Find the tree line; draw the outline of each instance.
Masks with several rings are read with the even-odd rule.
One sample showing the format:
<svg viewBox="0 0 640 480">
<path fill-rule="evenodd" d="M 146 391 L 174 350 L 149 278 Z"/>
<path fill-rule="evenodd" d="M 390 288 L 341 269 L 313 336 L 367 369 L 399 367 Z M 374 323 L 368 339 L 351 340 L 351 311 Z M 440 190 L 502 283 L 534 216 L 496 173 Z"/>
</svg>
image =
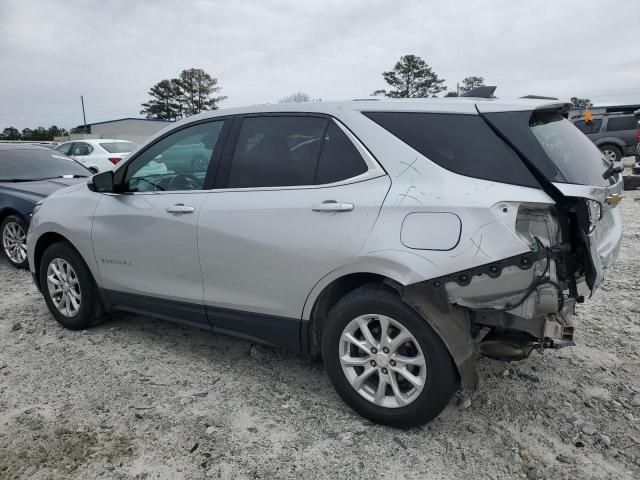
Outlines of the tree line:
<svg viewBox="0 0 640 480">
<path fill-rule="evenodd" d="M 141 105 L 141 114 L 150 119 L 170 120 L 174 121 L 209 110 L 219 109 L 219 103 L 228 98 L 218 94 L 222 88 L 215 77 L 199 68 L 190 68 L 181 71 L 176 78 L 162 80 L 151 87 L 148 92 L 149 99 Z M 436 97 L 444 92 L 446 97 L 455 97 L 485 84 L 484 77 L 475 75 L 468 76 L 456 85 L 456 89 L 448 89 L 444 84 L 446 80 L 438 76 L 422 57 L 411 54 L 401 57 L 391 70 L 382 72 L 383 79 L 388 85 L 387 89 L 379 89 L 373 92 L 373 96 L 382 95 L 392 98 L 419 98 Z M 13 127 L 5 128 L 0 137 L 4 140 L 18 140 L 37 141 L 52 140 L 56 136 L 68 135 L 67 131 L 56 126 L 52 126 L 47 129 L 40 127 L 33 129 L 26 128 L 21 131 Z M 290 103 L 314 101 L 320 101 L 301 91 L 278 100 L 282 103 Z M 577 107 L 592 106 L 591 99 L 572 97 L 571 102 Z M 83 127 L 76 127 L 71 133 L 83 131 Z"/>
<path fill-rule="evenodd" d="M 67 136 L 68 134 L 67 130 L 54 125 L 47 128 L 40 126 L 34 129 L 28 128 L 21 129 L 21 131 L 14 127 L 8 127 L 4 129 L 0 135 L 0 139 L 5 140 L 39 141 L 53 141 L 55 137 Z"/>
</svg>

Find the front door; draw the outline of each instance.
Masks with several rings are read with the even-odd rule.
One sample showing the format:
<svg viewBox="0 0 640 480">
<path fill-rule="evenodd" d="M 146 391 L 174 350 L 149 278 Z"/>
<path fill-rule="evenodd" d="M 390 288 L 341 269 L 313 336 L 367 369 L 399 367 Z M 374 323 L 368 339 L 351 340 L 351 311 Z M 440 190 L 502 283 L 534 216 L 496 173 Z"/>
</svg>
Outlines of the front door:
<svg viewBox="0 0 640 480">
<path fill-rule="evenodd" d="M 162 317 L 177 318 L 195 323 L 206 323 L 203 305 L 203 290 L 197 246 L 197 220 L 207 197 L 208 172 L 213 172 L 217 164 L 218 147 L 224 120 L 217 120 L 185 127 L 163 138 L 127 162 L 123 181 L 124 193 L 103 195 L 94 214 L 92 240 L 103 286 L 116 306 L 125 306 L 130 310 L 146 311 Z M 200 163 L 191 171 L 186 167 L 179 172 L 162 157 L 169 156 L 177 163 L 176 150 L 189 157 L 184 159 L 183 165 L 191 165 L 191 157 L 195 151 L 206 157 L 206 168 Z"/>
<path fill-rule="evenodd" d="M 235 149 L 225 152 L 224 170 L 227 181 L 207 197 L 199 219 L 198 240 L 204 285 L 204 299 L 210 322 L 214 328 L 260 339 L 295 350 L 299 345 L 299 324 L 305 300 L 316 283 L 333 270 L 347 264 L 357 256 L 371 231 L 391 181 L 370 157 L 363 156 L 345 129 L 331 119 L 308 116 L 255 116 L 236 120 L 240 123 Z"/>
</svg>

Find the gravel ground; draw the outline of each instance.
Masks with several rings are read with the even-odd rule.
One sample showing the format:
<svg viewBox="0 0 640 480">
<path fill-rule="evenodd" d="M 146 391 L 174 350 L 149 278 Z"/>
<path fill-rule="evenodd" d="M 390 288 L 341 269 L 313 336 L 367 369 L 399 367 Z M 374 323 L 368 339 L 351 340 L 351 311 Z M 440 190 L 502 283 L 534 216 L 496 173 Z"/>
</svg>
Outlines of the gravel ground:
<svg viewBox="0 0 640 480">
<path fill-rule="evenodd" d="M 335 394 L 320 365 L 305 358 L 255 346 L 247 342 L 137 316 L 121 315 L 89 331 L 67 332 L 54 321 L 26 271 L 16 271 L 0 260 L 0 479 L 13 478 L 305 478 L 503 478 L 640 479 L 640 253 L 640 192 L 629 192 L 621 205 L 625 218 L 625 238 L 619 261 L 593 299 L 580 307 L 576 323 L 576 347 L 536 354 L 519 364 L 483 360 L 480 367 L 481 387 L 470 402 L 455 401 L 430 425 L 406 432 L 371 424 L 354 414 Z"/>
</svg>

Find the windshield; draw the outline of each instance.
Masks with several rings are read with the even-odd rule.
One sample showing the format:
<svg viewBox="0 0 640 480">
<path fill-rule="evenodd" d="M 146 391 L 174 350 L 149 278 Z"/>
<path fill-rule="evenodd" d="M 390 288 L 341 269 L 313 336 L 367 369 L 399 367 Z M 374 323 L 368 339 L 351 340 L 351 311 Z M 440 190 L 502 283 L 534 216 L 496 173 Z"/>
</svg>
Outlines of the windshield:
<svg viewBox="0 0 640 480">
<path fill-rule="evenodd" d="M 132 150 L 138 146 L 135 143 L 122 141 L 123 142 L 110 142 L 100 143 L 101 147 L 108 151 L 110 153 L 128 153 L 132 151 Z"/>
<path fill-rule="evenodd" d="M 76 176 L 87 177 L 91 175 L 90 171 L 72 159 L 58 152 L 52 150 L 38 149 L 26 149 L 0 150 L 0 181 L 27 181 L 61 177 L 64 176 Z"/>
<path fill-rule="evenodd" d="M 573 183 L 588 185 L 605 185 L 610 183 L 603 179 L 602 174 L 608 166 L 599 149 L 577 128 L 560 114 L 556 112 L 539 112 L 532 115 L 529 124 L 531 130 L 546 153 L 567 180 Z"/>
</svg>

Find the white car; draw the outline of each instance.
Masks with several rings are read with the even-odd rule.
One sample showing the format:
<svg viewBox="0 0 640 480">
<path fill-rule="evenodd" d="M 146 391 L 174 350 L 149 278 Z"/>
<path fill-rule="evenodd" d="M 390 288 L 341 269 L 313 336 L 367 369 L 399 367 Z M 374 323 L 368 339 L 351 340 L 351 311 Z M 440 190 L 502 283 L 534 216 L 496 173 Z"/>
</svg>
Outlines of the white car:
<svg viewBox="0 0 640 480">
<path fill-rule="evenodd" d="M 82 140 L 66 142 L 56 147 L 55 150 L 73 158 L 89 169 L 99 172 L 110 170 L 139 146 L 135 143 L 125 140 L 111 139 L 86 139 Z"/>
<path fill-rule="evenodd" d="M 436 417 L 448 403 L 460 383 L 470 392 L 477 386 L 477 354 L 512 360 L 524 360 L 532 351 L 569 345 L 572 341 L 574 308 L 590 296 L 616 259 L 622 240 L 620 168 L 603 160 L 598 148 L 564 117 L 569 103 L 454 98 L 267 105 L 207 112 L 169 125 L 113 170 L 94 175 L 89 182 L 56 191 L 35 207 L 26 239 L 30 270 L 53 316 L 67 328 L 86 329 L 114 310 L 140 313 L 311 354 L 321 354 L 329 376 L 339 394 L 359 413 L 375 422 L 400 427 L 418 426 Z M 603 317 L 603 331 L 610 327 Z"/>
</svg>

